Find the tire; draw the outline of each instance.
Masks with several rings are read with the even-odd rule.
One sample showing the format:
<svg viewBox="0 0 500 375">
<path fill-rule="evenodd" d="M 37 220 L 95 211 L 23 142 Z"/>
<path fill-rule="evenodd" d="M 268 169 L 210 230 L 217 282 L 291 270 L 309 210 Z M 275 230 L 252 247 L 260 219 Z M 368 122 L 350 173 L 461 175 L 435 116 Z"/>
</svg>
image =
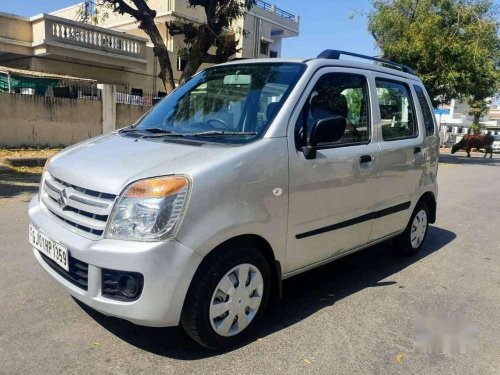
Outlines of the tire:
<svg viewBox="0 0 500 375">
<path fill-rule="evenodd" d="M 183 308 L 181 318 L 181 324 L 187 334 L 194 340 L 208 349 L 217 350 L 227 349 L 236 345 L 249 337 L 260 319 L 268 303 L 271 289 L 271 279 L 270 266 L 262 253 L 253 246 L 240 243 L 231 243 L 216 250 L 207 256 L 197 271 L 189 288 Z M 247 267 L 249 271 L 245 284 L 241 283 L 239 277 L 245 274 Z M 254 290 L 255 285 L 262 285 Z M 219 312 L 223 314 L 214 318 Z"/>
<path fill-rule="evenodd" d="M 412 214 L 408 224 L 403 233 L 395 238 L 394 241 L 395 250 L 400 254 L 406 256 L 411 256 L 417 254 L 420 250 L 424 242 L 427 235 L 429 223 L 429 208 L 425 202 L 419 202 L 415 208 Z M 425 222 L 425 225 L 420 223 Z"/>
</svg>

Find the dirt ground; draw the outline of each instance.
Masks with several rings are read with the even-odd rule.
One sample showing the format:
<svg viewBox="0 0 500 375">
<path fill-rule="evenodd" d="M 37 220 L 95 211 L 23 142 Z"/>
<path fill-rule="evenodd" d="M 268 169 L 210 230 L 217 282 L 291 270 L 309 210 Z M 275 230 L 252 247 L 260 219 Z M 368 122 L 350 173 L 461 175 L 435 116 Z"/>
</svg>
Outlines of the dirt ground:
<svg viewBox="0 0 500 375">
<path fill-rule="evenodd" d="M 5 199 L 15 196 L 24 195 L 29 196 L 37 191 L 43 168 L 42 166 L 31 167 L 21 166 L 14 166 L 10 164 L 9 159 L 18 158 L 47 158 L 55 154 L 59 149 L 46 148 L 42 149 L 24 148 L 26 149 L 4 149 L 0 148 L 0 205 L 5 204 Z"/>
</svg>

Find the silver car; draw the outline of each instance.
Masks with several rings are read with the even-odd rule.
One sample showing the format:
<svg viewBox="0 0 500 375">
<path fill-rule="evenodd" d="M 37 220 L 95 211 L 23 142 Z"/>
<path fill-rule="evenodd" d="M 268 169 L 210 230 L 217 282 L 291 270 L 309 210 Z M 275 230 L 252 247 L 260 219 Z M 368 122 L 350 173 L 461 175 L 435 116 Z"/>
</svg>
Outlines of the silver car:
<svg viewBox="0 0 500 375">
<path fill-rule="evenodd" d="M 492 145 L 492 152 L 499 153 L 500 153 L 500 135 L 493 135 L 494 141 Z"/>
<path fill-rule="evenodd" d="M 407 67 L 382 60 L 363 62 L 340 59 L 340 55 L 377 60 L 341 51 L 327 50 L 315 59 L 270 59 L 235 61 L 204 70 L 179 87 L 132 126 L 79 143 L 60 152 L 46 164 L 39 193 L 29 204 L 29 240 L 38 263 L 75 298 L 104 314 L 121 318 L 140 325 L 159 327 L 181 325 L 192 339 L 211 349 L 227 348 L 246 338 L 258 324 L 271 298 L 279 298 L 282 280 L 393 237 L 396 249 L 406 256 L 417 253 L 424 242 L 429 224 L 436 219 L 438 135 L 429 97 L 420 79 Z"/>
</svg>

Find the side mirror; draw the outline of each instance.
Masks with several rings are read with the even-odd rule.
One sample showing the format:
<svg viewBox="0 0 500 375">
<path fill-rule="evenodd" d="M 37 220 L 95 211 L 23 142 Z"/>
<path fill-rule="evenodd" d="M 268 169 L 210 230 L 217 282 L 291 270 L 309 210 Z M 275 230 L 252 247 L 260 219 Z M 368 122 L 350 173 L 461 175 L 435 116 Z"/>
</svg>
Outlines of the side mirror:
<svg viewBox="0 0 500 375">
<path fill-rule="evenodd" d="M 331 117 L 318 120 L 313 126 L 307 146 L 303 147 L 302 150 L 306 159 L 312 159 L 316 158 L 316 153 L 317 145 L 321 143 L 331 143 L 340 140 L 344 135 L 346 127 L 346 121 L 345 117 L 339 116 L 335 116 Z"/>
</svg>

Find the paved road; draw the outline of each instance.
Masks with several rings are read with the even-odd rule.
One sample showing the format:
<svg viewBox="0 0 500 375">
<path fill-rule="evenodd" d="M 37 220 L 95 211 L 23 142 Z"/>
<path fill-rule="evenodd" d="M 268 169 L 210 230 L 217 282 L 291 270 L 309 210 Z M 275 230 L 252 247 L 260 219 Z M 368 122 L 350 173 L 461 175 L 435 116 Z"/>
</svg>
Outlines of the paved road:
<svg viewBox="0 0 500 375">
<path fill-rule="evenodd" d="M 500 155 L 491 160 L 481 160 L 477 154 L 470 159 L 445 155 L 439 171 L 440 191 L 438 221 L 431 229 L 422 253 L 410 260 L 393 255 L 390 244 L 382 244 L 285 282 L 284 296 L 279 305 L 271 310 L 256 338 L 246 345 L 227 353 L 215 354 L 196 347 L 178 328 L 158 329 L 144 328 L 113 318 L 108 318 L 79 305 L 38 266 L 27 243 L 27 199 L 33 191 L 33 186 L 0 192 L 0 373 L 105 374 L 185 374 L 198 373 L 305 374 L 397 373 L 434 374 L 499 374 L 500 368 Z M 472 353 L 450 356 L 420 354 L 415 345 L 415 312 L 420 308 L 437 305 L 453 313 L 460 313 L 479 326 L 479 347 Z"/>
</svg>

